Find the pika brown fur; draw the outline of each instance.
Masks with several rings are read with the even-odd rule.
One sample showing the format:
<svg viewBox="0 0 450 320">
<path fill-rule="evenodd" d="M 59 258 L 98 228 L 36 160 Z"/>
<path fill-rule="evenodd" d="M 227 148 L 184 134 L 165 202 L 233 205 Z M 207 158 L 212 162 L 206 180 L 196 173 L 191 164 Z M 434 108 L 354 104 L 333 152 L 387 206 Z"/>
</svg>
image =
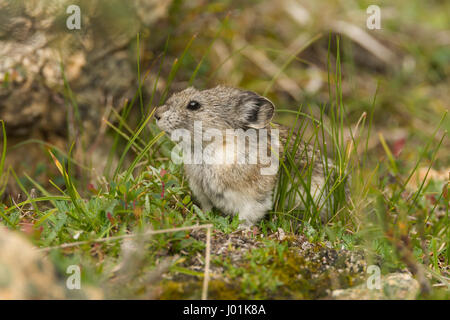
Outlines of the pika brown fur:
<svg viewBox="0 0 450 320">
<path fill-rule="evenodd" d="M 209 130 L 222 133 L 225 138 L 227 129 L 235 132 L 236 139 L 241 139 L 249 149 L 244 149 L 244 153 L 260 148 L 262 141 L 258 134 L 256 140 L 247 139 L 250 131 L 261 133 L 263 129 L 267 136 L 267 143 L 263 148 L 268 154 L 278 147 L 277 160 L 285 154 L 283 148 L 289 136 L 289 129 L 280 125 L 271 123 L 274 113 L 275 106 L 270 100 L 253 92 L 225 86 L 219 86 L 206 90 L 200 90 L 190 87 L 171 96 L 163 106 L 158 107 L 155 113 L 158 127 L 170 134 L 181 130 L 193 136 L 204 134 Z M 261 163 L 261 156 L 258 152 L 257 163 L 240 163 L 235 160 L 230 163 L 208 163 L 204 160 L 200 163 L 184 163 L 185 173 L 188 179 L 190 187 L 195 197 L 199 202 L 203 211 L 209 211 L 214 207 L 227 214 L 238 214 L 244 226 L 251 226 L 263 217 L 273 207 L 273 196 L 277 183 L 279 166 L 275 172 L 263 174 L 261 169 L 268 168 L 271 164 Z M 320 194 L 324 184 L 324 169 L 320 152 L 309 145 L 303 144 L 294 157 L 300 171 L 313 164 L 310 193 L 315 199 Z M 207 153 L 213 158 L 222 153 L 229 141 L 225 139 L 220 143 L 212 145 L 212 141 L 201 141 L 201 145 L 206 149 L 210 147 Z M 250 155 L 234 150 L 234 160 L 238 156 L 243 156 L 247 161 Z M 275 134 L 280 141 L 271 141 Z M 192 151 L 193 145 L 189 144 L 188 149 Z M 291 146 L 296 136 L 290 139 Z M 329 165 L 333 166 L 332 161 L 328 160 Z M 201 128 L 195 125 L 201 122 Z M 251 149 L 252 144 L 256 149 Z M 304 189 L 299 192 L 304 194 Z"/>
</svg>

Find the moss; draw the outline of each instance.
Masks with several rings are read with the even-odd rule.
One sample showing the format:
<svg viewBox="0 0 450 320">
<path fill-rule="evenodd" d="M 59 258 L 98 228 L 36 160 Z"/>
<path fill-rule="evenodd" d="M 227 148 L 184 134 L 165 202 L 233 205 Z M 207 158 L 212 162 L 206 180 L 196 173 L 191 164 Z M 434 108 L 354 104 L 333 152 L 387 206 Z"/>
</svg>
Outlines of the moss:
<svg viewBox="0 0 450 320">
<path fill-rule="evenodd" d="M 211 299 L 224 300 L 231 300 L 242 299 L 245 297 L 242 297 L 242 292 L 238 286 L 234 285 L 235 286 L 228 284 L 227 283 L 221 280 L 212 280 L 209 284 L 209 290 L 208 294 Z"/>
<path fill-rule="evenodd" d="M 180 281 L 168 280 L 161 283 L 161 288 L 162 292 L 159 298 L 165 300 L 194 299 L 198 299 L 201 297 L 201 293 L 203 286 L 203 280 Z M 221 280 L 210 280 L 208 288 L 208 298 L 216 300 L 232 300 L 244 298 L 239 287 L 230 285 Z"/>
<path fill-rule="evenodd" d="M 329 283 L 323 279 L 314 279 L 313 276 L 319 274 L 320 265 L 305 258 L 292 250 L 288 250 L 283 257 L 283 260 L 274 261 L 270 268 L 274 270 L 274 275 L 282 284 L 277 293 L 273 293 L 268 297 L 276 299 L 308 299 L 313 298 L 316 294 L 320 296 L 329 286 Z"/>
<path fill-rule="evenodd" d="M 198 289 L 194 290 L 191 289 L 193 283 L 189 282 L 181 282 L 170 280 L 161 282 L 161 288 L 162 292 L 159 298 L 163 300 L 173 300 L 188 299 L 194 295 Z"/>
</svg>

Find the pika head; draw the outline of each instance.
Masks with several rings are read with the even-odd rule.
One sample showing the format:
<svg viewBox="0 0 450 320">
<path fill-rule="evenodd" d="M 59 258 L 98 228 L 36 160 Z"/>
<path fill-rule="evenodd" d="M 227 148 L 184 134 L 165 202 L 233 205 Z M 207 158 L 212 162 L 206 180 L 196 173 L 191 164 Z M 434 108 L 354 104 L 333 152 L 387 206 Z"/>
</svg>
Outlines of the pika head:
<svg viewBox="0 0 450 320">
<path fill-rule="evenodd" d="M 266 98 L 252 92 L 224 86 L 218 86 L 214 88 L 206 90 L 198 90 L 192 87 L 186 89 L 171 96 L 164 105 L 157 108 L 155 115 L 159 128 L 169 133 L 176 129 L 186 129 L 192 132 L 195 121 L 202 121 L 204 128 L 229 129 L 246 129 L 250 128 L 259 129 L 263 128 L 269 125 L 274 113 L 274 104 Z"/>
</svg>

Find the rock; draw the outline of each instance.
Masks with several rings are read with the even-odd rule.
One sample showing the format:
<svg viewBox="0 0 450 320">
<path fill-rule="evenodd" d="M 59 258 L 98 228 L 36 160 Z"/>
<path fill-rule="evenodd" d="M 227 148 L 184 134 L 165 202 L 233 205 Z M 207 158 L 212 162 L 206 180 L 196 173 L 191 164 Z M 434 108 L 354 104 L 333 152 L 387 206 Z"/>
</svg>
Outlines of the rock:
<svg viewBox="0 0 450 320">
<path fill-rule="evenodd" d="M 63 286 L 58 283 L 54 270 L 53 265 L 48 261 L 23 237 L 18 234 L 8 230 L 4 227 L 0 227 L 0 300 L 11 299 L 65 299 L 65 291 Z"/>
<path fill-rule="evenodd" d="M 338 300 L 410 300 L 415 299 L 420 289 L 419 283 L 407 273 L 394 273 L 381 277 L 381 289 L 369 289 L 366 283 L 360 285 L 352 288 L 336 290 L 332 291 L 331 298 Z"/>
<path fill-rule="evenodd" d="M 167 16 L 171 0 L 126 1 L 114 0 L 99 2 L 83 0 L 77 2 L 81 9 L 81 30 L 69 30 L 66 25 L 67 14 L 65 9 L 73 3 L 68 0 L 47 0 L 43 6 L 42 1 L 30 0 L 28 1 L 0 1 L 0 119 L 5 121 L 9 147 L 30 139 L 44 141 L 64 150 L 77 137 L 74 155 L 77 161 L 88 163 L 90 159 L 78 158 L 77 148 L 82 148 L 80 141 L 84 143 L 84 153 L 92 154 L 93 150 L 85 151 L 90 147 L 94 146 L 102 157 L 105 161 L 108 151 L 105 143 L 94 145 L 99 134 L 98 128 L 102 125 L 102 117 L 109 112 L 109 107 L 122 108 L 125 99 L 132 99 L 137 87 L 136 54 L 133 48 L 138 33 L 149 29 Z M 23 157 L 24 148 L 10 149 L 6 161 L 6 167 L 11 165 L 16 172 L 25 171 L 33 176 L 37 165 L 46 161 L 46 154 L 41 145 L 34 143 L 27 145 L 27 157 Z M 72 103 L 65 88 L 61 65 L 77 106 Z M 162 45 L 152 38 L 152 42 L 141 39 L 143 47 L 147 45 L 158 50 Z M 48 177 L 33 177 L 42 184 L 48 184 Z M 8 193 L 15 194 L 20 191 L 12 185 Z M 147 86 L 142 88 L 144 95 L 148 93 Z M 140 8 L 145 1 L 145 9 Z"/>
<path fill-rule="evenodd" d="M 18 233 L 11 231 L 4 227 L 0 226 L 0 300 L 52 299 L 103 299 L 104 295 L 103 291 L 96 287 L 82 284 L 81 290 L 67 290 L 65 283 L 66 275 L 59 277 L 52 263 L 41 253 L 24 237 Z"/>
</svg>

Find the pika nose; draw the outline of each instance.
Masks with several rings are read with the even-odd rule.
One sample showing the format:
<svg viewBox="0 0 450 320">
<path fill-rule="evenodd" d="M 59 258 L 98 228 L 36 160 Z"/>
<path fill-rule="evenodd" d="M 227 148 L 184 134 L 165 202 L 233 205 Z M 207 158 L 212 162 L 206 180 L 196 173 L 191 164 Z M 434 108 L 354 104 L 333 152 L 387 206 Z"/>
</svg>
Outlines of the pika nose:
<svg viewBox="0 0 450 320">
<path fill-rule="evenodd" d="M 168 107 L 165 105 L 159 107 L 157 107 L 154 115 L 154 117 L 157 119 L 155 120 L 160 120 L 162 116 L 163 113 L 167 110 L 168 110 Z"/>
</svg>

